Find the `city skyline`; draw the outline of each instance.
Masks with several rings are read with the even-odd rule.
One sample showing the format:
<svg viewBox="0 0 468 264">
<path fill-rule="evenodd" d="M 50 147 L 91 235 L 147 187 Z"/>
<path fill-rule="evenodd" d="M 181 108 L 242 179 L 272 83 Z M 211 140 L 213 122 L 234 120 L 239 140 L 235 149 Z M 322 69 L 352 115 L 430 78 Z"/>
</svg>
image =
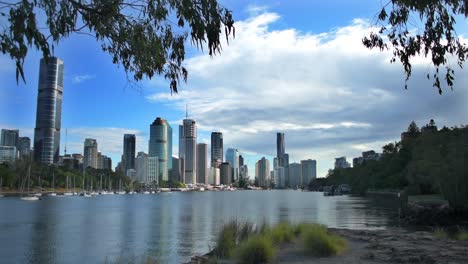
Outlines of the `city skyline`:
<svg viewBox="0 0 468 264">
<path fill-rule="evenodd" d="M 251 172 L 255 171 L 255 162 L 264 155 L 271 160 L 277 155 L 274 142 L 276 132 L 284 132 L 288 138 L 287 147 L 291 163 L 310 158 L 317 160 L 317 175 L 324 178 L 328 169 L 333 168 L 335 157 L 347 156 L 349 161 L 364 151 L 373 149 L 379 152 L 382 145 L 399 139 L 397 135 L 414 119 L 420 127 L 433 118 L 440 124 L 451 126 L 468 123 L 468 118 L 462 114 L 467 110 L 463 103 L 468 97 L 468 92 L 462 89 L 468 82 L 463 70 L 457 70 L 454 93 L 447 91 L 441 96 L 437 95 L 423 73 L 426 67 L 424 63 L 414 64 L 414 77 L 409 81 L 409 90 L 404 90 L 400 65 L 388 64 L 387 54 L 370 51 L 362 47 L 361 38 L 367 27 L 366 20 L 371 18 L 379 8 L 375 1 L 358 1 L 322 3 L 302 3 L 302 9 L 311 11 L 317 19 L 303 19 L 312 15 L 299 9 L 297 3 L 280 3 L 276 5 L 260 1 L 255 7 L 240 1 L 230 4 L 236 17 L 238 37 L 228 45 L 223 45 L 223 55 L 211 57 L 190 47 L 187 54 L 188 84 L 181 86 L 179 95 L 169 95 L 168 83 L 161 78 L 142 81 L 142 91 L 128 86 L 123 70 L 114 66 L 93 41 L 82 36 L 73 36 L 56 49 L 54 54 L 65 62 L 62 130 L 68 129 L 67 153 L 82 153 L 84 138 L 96 138 L 101 151 L 112 158 L 115 165 L 122 158 L 122 134 L 136 134 L 136 152 L 147 151 L 149 136 L 147 124 L 157 116 L 165 117 L 171 126 L 179 125 L 184 115 L 186 103 L 191 107 L 191 117 L 199 124 L 198 143 L 210 143 L 210 132 L 215 131 L 223 132 L 225 148 L 238 148 L 244 156 Z M 32 51 L 25 62 L 26 83 L 15 84 L 14 63 L 2 54 L 0 76 L 5 86 L 1 95 L 0 111 L 5 114 L 0 117 L 0 127 L 20 130 L 22 135 L 33 139 L 40 54 Z M 336 9 L 338 4 L 342 9 L 333 21 L 327 19 L 326 12 Z M 178 156 L 177 129 L 174 129 L 173 156 Z M 249 45 L 265 52 L 261 58 L 250 52 Z M 293 59 L 302 72 L 289 70 L 289 61 Z M 62 134 L 59 154 L 63 154 L 65 140 Z M 326 65 L 319 64 L 325 57 L 329 59 Z M 206 72 L 216 73 L 219 78 L 214 78 Z M 320 13 L 316 13 L 316 5 L 320 5 Z M 133 111 L 121 112 L 124 107 Z M 404 105 L 413 105 L 410 111 Z M 461 35 L 467 30 L 459 30 Z"/>
</svg>

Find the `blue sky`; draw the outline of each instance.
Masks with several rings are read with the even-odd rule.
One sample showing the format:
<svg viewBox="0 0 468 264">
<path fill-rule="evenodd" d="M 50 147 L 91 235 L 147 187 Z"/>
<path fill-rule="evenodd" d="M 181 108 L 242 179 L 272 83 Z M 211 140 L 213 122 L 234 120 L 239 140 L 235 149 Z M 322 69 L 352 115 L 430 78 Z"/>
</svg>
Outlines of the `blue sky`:
<svg viewBox="0 0 468 264">
<path fill-rule="evenodd" d="M 468 83 L 466 70 L 457 70 L 454 90 L 439 97 L 431 83 L 424 78 L 426 71 L 431 69 L 423 58 L 416 60 L 409 91 L 402 90 L 404 78 L 401 65 L 388 63 L 390 54 L 365 50 L 360 42 L 381 6 L 381 2 L 376 0 L 288 1 L 258 1 L 231 0 L 222 1 L 223 5 L 232 9 L 236 23 L 236 37 L 229 46 L 223 44 L 223 53 L 213 58 L 191 47 L 186 64 L 189 70 L 189 82 L 182 86 L 180 94 L 170 96 L 167 81 L 160 77 L 142 82 L 138 88 L 128 85 L 124 71 L 112 63 L 110 56 L 101 51 L 99 43 L 87 36 L 75 35 L 61 42 L 54 53 L 65 62 L 65 76 L 62 121 L 62 153 L 65 145 L 65 129 L 68 129 L 67 146 L 69 153 L 82 153 L 84 137 L 97 138 L 100 152 L 112 157 L 114 167 L 121 158 L 123 133 L 137 133 L 137 151 L 147 151 L 149 126 L 157 116 L 165 117 L 174 128 L 174 153 L 177 154 L 177 126 L 185 114 L 185 104 L 189 104 L 189 116 L 199 122 L 199 142 L 209 143 L 210 132 L 216 130 L 224 131 L 225 148 L 234 147 L 246 156 L 251 174 L 254 175 L 254 164 L 262 155 L 270 158 L 275 154 L 276 132 L 284 132 L 286 136 L 286 151 L 290 153 L 291 161 L 310 158 L 318 160 L 318 176 L 325 176 L 328 169 L 333 167 L 333 157 L 346 156 L 350 159 L 369 149 L 379 150 L 385 143 L 398 140 L 399 134 L 413 119 L 421 126 L 433 117 L 440 125 L 452 126 L 467 123 L 466 108 L 467 91 L 463 89 Z M 0 56 L 0 128 L 20 128 L 20 135 L 33 138 L 40 54 L 31 49 L 25 63 L 26 84 L 16 84 L 14 65 L 7 56 Z M 460 36 L 466 32 L 466 22 L 458 24 Z"/>
</svg>

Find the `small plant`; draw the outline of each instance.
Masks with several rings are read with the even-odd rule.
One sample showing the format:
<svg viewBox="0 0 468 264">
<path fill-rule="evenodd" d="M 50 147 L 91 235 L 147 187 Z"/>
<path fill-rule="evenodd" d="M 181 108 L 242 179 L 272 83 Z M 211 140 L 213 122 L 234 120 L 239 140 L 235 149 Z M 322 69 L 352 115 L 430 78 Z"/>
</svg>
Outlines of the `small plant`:
<svg viewBox="0 0 468 264">
<path fill-rule="evenodd" d="M 226 225 L 225 225 L 219 234 L 216 242 L 216 246 L 214 252 L 213 252 L 215 256 L 222 258 L 229 257 L 231 256 L 236 246 L 236 242 L 237 226 L 238 228 L 237 222 L 232 222 Z"/>
<path fill-rule="evenodd" d="M 344 252 L 347 247 L 346 241 L 341 237 L 337 235 L 328 234 L 326 227 L 321 225 L 309 225 L 303 228 L 302 234 L 304 241 L 304 248 L 306 253 L 316 256 L 329 256 L 338 255 Z"/>
<path fill-rule="evenodd" d="M 446 232 L 444 228 L 440 228 L 438 227 L 434 230 L 433 234 L 436 238 L 441 239 L 447 239 L 449 236 L 447 232 Z"/>
<path fill-rule="evenodd" d="M 288 223 L 280 223 L 271 229 L 268 233 L 273 241 L 273 242 L 278 244 L 280 243 L 287 242 L 291 242 L 294 238 L 294 228 Z"/>
<path fill-rule="evenodd" d="M 456 236 L 456 239 L 462 241 L 468 241 L 468 231 L 464 230 L 460 230 Z"/>
<path fill-rule="evenodd" d="M 270 263 L 274 260 L 275 256 L 275 249 L 270 239 L 264 235 L 258 234 L 250 237 L 244 242 L 242 243 L 236 251 L 236 255 L 238 259 L 239 263 L 251 264 L 262 263 Z"/>
</svg>

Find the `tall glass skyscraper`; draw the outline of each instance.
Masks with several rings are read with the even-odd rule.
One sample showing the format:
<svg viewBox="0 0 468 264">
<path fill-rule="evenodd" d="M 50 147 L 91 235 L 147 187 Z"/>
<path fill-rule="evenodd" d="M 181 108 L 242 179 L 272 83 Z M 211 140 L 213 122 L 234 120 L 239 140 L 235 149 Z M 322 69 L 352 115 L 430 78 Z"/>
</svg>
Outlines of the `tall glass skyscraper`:
<svg viewBox="0 0 468 264">
<path fill-rule="evenodd" d="M 63 88 L 64 62 L 55 57 L 49 57 L 47 64 L 45 59 L 41 59 L 40 64 L 38 92 L 36 119 L 36 125 L 34 133 L 34 159 L 38 162 L 45 164 L 52 164 L 58 162 L 59 158 L 61 121 L 62 106 Z"/>
<path fill-rule="evenodd" d="M 223 134 L 220 132 L 212 132 L 211 135 L 211 163 L 212 163 L 211 167 L 219 167 L 219 166 L 223 161 Z"/>
<path fill-rule="evenodd" d="M 131 169 L 135 169 L 135 156 L 136 140 L 136 136 L 133 134 L 125 134 L 124 137 L 123 155 L 124 161 L 123 165 L 125 170 L 124 172 L 126 176 L 127 171 Z"/>
<path fill-rule="evenodd" d="M 169 151 L 169 145 L 172 145 L 171 138 L 172 140 L 172 135 L 169 134 L 173 132 L 171 128 L 166 120 L 159 117 L 157 117 L 155 121 L 150 125 L 149 155 L 147 156 L 152 157 L 158 157 L 159 163 L 159 172 L 158 179 L 161 180 L 168 181 L 169 179 L 168 175 L 169 155 L 172 155 L 172 151 Z"/>
<path fill-rule="evenodd" d="M 239 153 L 237 149 L 228 148 L 226 152 L 226 162 L 228 162 L 233 169 L 233 174 L 232 176 L 234 181 L 238 181 L 239 177 Z"/>
<path fill-rule="evenodd" d="M 284 137 L 284 133 L 277 133 L 277 157 L 281 157 L 285 152 L 285 146 Z"/>
<path fill-rule="evenodd" d="M 196 155 L 197 135 L 196 121 L 191 119 L 183 119 L 183 125 L 179 125 L 179 159 L 182 170 L 181 174 L 186 184 L 195 184 L 197 179 L 196 174 L 196 163 L 197 159 Z"/>
</svg>

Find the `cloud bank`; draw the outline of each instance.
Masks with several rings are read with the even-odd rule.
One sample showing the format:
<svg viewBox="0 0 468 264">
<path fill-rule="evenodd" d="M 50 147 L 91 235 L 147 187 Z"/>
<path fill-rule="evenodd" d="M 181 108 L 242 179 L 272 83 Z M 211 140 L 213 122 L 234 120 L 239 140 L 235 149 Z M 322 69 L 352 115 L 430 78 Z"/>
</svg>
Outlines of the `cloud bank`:
<svg viewBox="0 0 468 264">
<path fill-rule="evenodd" d="M 264 12 L 244 21 L 236 22 L 236 37 L 228 46 L 225 42 L 221 56 L 211 57 L 205 54 L 190 58 L 187 62 L 189 73 L 188 86 L 183 87 L 178 95 L 172 96 L 168 93 L 156 93 L 146 97 L 152 101 L 183 110 L 187 102 L 192 117 L 198 121 L 200 130 L 208 132 L 218 130 L 224 132 L 225 145 L 234 146 L 245 152 L 269 155 L 275 155 L 275 132 L 286 133 L 286 150 L 295 161 L 308 158 L 318 159 L 318 176 L 325 176 L 327 169 L 333 166 L 333 158 L 345 155 L 352 159 L 368 148 L 378 150 L 387 142 L 398 140 L 400 132 L 414 119 L 421 126 L 433 118 L 440 124 L 454 125 L 467 122 L 466 107 L 467 92 L 463 89 L 468 83 L 465 71 L 459 70 L 456 74 L 456 83 L 453 91 L 446 90 L 444 95 L 440 96 L 425 75 L 430 68 L 423 58 L 415 63 L 408 90 L 404 90 L 404 74 L 401 64 L 389 64 L 390 54 L 366 49 L 361 40 L 369 30 L 369 25 L 365 20 L 356 19 L 346 26 L 318 34 L 299 31 L 293 28 L 277 30 L 273 27 L 280 18 L 279 14 Z"/>
</svg>

